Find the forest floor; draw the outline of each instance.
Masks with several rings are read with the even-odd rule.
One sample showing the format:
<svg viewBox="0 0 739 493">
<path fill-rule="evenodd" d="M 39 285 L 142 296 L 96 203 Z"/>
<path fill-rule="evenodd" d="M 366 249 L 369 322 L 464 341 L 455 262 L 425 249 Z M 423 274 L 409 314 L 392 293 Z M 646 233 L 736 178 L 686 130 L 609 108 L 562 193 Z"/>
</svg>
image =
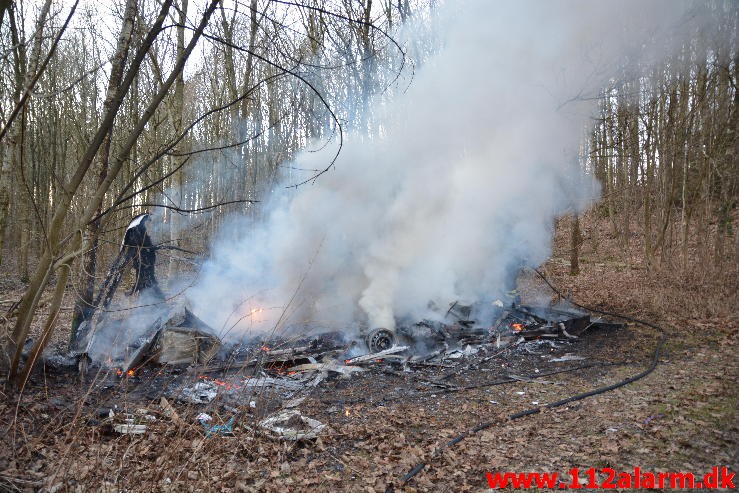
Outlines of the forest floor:
<svg viewBox="0 0 739 493">
<path fill-rule="evenodd" d="M 162 417 L 140 436 L 106 432 L 99 422 L 99 409 L 117 402 L 118 407 L 158 409 L 159 399 L 146 399 L 131 391 L 137 384 L 122 382 L 110 392 L 102 394 L 91 384 L 81 386 L 75 378 L 39 373 L 20 396 L 6 389 L 0 397 L 0 491 L 356 491 L 446 491 L 487 491 L 486 472 L 558 472 L 569 482 L 568 470 L 579 467 L 584 485 L 589 478 L 582 472 L 589 468 L 611 468 L 617 471 L 684 471 L 700 477 L 717 465 L 739 470 L 738 376 L 736 276 L 725 276 L 721 282 L 647 271 L 639 257 L 636 237 L 631 257 L 614 256 L 615 241 L 596 224 L 584 222 L 585 235 L 579 276 L 568 275 L 568 225 L 563 221 L 555 236 L 554 255 L 542 268 L 552 282 L 579 303 L 636 317 L 662 326 L 669 336 L 654 373 L 618 389 L 515 420 L 507 419 L 510 414 L 617 382 L 648 367 L 660 336 L 653 328 L 638 324 L 590 332 L 557 353 L 584 356 L 589 367 L 540 379 L 487 386 L 514 368 L 518 374 L 555 371 L 571 363 L 550 363 L 540 355 L 511 351 L 506 359 L 495 358 L 447 376 L 448 368 L 433 369 L 451 385 L 473 388 L 451 392 L 427 386 L 430 373 L 384 371 L 380 368 L 344 379 L 324 380 L 299 407 L 301 413 L 328 425 L 318 439 L 295 442 L 280 441 L 251 429 L 258 411 L 244 406 L 232 436 L 206 436 L 194 417 L 205 410 L 221 422 L 228 417 L 216 401 L 203 406 L 173 404 L 183 421 L 178 423 Z M 483 422 L 495 423 L 435 455 L 440 446 Z M 22 285 L 6 280 L 0 299 L 16 297 Z M 552 294 L 532 277 L 523 280 L 522 289 Z M 421 462 L 428 465 L 405 484 L 402 478 Z"/>
</svg>

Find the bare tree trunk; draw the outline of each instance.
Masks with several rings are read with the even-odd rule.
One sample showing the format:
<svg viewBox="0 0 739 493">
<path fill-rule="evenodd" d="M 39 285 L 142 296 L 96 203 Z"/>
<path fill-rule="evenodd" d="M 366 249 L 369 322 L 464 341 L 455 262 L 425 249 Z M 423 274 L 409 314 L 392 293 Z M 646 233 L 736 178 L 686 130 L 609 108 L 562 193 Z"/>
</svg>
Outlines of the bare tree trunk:
<svg viewBox="0 0 739 493">
<path fill-rule="evenodd" d="M 24 163 L 25 151 L 25 141 L 27 122 L 26 115 L 27 105 L 21 105 L 21 94 L 29 90 L 38 66 L 43 38 L 43 28 L 49 13 L 51 2 L 47 0 L 41 9 L 35 26 L 36 30 L 31 51 L 30 62 L 28 62 L 25 43 L 20 37 L 16 21 L 14 8 L 10 8 L 9 24 L 13 46 L 15 82 L 14 95 L 14 102 L 19 110 L 20 121 L 10 128 L 10 164 L 11 172 L 15 171 L 17 183 L 22 184 L 16 191 L 17 216 L 19 224 L 19 256 L 18 261 L 20 278 L 24 281 L 28 279 L 28 259 L 30 236 L 30 207 L 29 203 L 32 199 L 30 188 L 25 175 Z M 0 211 L 0 214 L 7 214 L 7 211 Z M 7 217 L 1 221 L 7 223 Z"/>
<path fill-rule="evenodd" d="M 12 145 L 7 145 L 4 150 L 0 146 L 0 268 L 3 264 L 3 251 L 9 214 L 11 179 L 10 181 L 11 167 L 11 159 Z"/>
<path fill-rule="evenodd" d="M 172 126 L 175 135 L 179 135 L 182 131 L 184 115 L 184 77 L 181 72 L 174 83 L 173 105 L 171 113 Z M 185 28 L 188 6 L 188 0 L 180 0 L 179 19 L 177 30 L 177 57 L 179 58 L 183 56 L 185 48 Z M 177 207 L 184 208 L 184 174 L 181 170 L 175 173 L 175 187 L 174 194 Z M 179 213 L 173 210 L 170 215 L 170 220 L 169 237 L 171 242 L 179 241 L 182 227 Z M 174 169 L 180 166 L 184 158 L 176 158 L 172 157 L 170 160 L 170 166 Z M 168 267 L 170 278 L 175 274 L 176 263 L 171 258 Z M 177 149 L 181 151 L 185 149 Z"/>
<path fill-rule="evenodd" d="M 0 266 L 2 266 L 2 255 L 8 222 L 10 204 L 12 163 L 14 159 L 15 138 L 11 134 L 11 138 L 1 142 L 5 145 L 0 150 Z M 9 22 L 9 28 L 11 35 L 13 62 L 16 86 L 14 96 L 14 103 L 18 103 L 20 96 L 20 90 L 23 78 L 20 72 L 22 64 L 19 59 L 20 53 L 24 48 L 20 43 L 12 0 L 0 0 L 0 27 L 7 11 Z"/>
<path fill-rule="evenodd" d="M 95 219 L 87 227 L 87 233 L 83 265 L 81 293 L 75 304 L 70 337 L 70 341 L 75 340 L 75 335 L 80 324 L 92 315 L 94 294 L 95 276 L 97 269 L 97 253 L 99 238 L 100 219 Z M 105 105 L 107 111 L 112 110 L 113 98 L 118 91 L 121 83 L 131 41 L 136 10 L 136 0 L 127 0 L 124 12 L 123 22 L 117 43 L 116 51 L 111 63 L 111 74 L 109 80 Z M 112 134 L 112 126 L 103 141 L 99 155 L 100 160 L 97 175 L 97 187 L 104 182 L 108 172 Z M 97 216 L 101 211 L 100 206 L 97 211 Z"/>
<path fill-rule="evenodd" d="M 32 369 L 48 341 L 57 320 L 69 276 L 71 258 L 70 258 L 59 266 L 59 274 L 56 281 L 57 283 L 46 320 L 42 329 L 41 335 L 35 342 L 29 354 L 29 360 L 24 367 L 19 382 L 19 387 L 23 387 L 29 378 Z"/>
<path fill-rule="evenodd" d="M 26 281 L 29 277 L 29 252 L 32 239 L 32 205 L 34 200 L 33 185 L 24 164 L 27 146 L 28 118 L 29 104 L 24 104 L 21 110 L 19 125 L 15 125 L 19 133 L 19 137 L 16 142 L 17 157 L 16 159 L 19 181 L 22 185 L 19 195 L 20 244 L 19 255 L 19 273 L 22 280 Z M 35 28 L 36 29 L 28 65 L 25 69 L 25 78 L 23 88 L 24 92 L 29 93 L 39 70 L 44 32 L 44 28 L 50 11 L 51 1 L 46 0 L 40 11 Z"/>
<path fill-rule="evenodd" d="M 256 79 L 254 72 L 254 52 L 256 48 L 256 44 L 257 34 L 260 22 L 260 18 L 258 17 L 257 0 L 251 0 L 250 7 L 249 49 L 246 61 L 244 78 L 241 92 L 244 94 L 251 89 L 252 85 Z M 257 172 L 257 159 L 259 158 L 252 153 L 252 157 L 248 155 L 249 145 L 243 145 L 241 148 L 241 154 L 244 167 L 242 171 L 242 190 L 246 193 L 248 198 L 256 198 L 257 186 L 256 182 Z M 241 141 L 245 140 L 246 134 L 246 130 L 244 127 L 246 120 L 252 113 L 252 109 L 258 107 L 258 103 L 255 104 L 250 98 L 244 98 L 240 105 L 240 117 L 244 123 L 241 127 L 242 131 L 238 134 Z M 250 173 L 252 176 L 252 182 L 248 181 Z M 261 120 L 257 118 L 257 126 Z M 251 144 L 252 150 L 255 144 Z M 251 211 L 257 211 L 254 207 Z"/>
<path fill-rule="evenodd" d="M 579 215 L 575 213 L 572 220 L 571 248 L 570 257 L 570 275 L 574 276 L 580 274 L 579 260 L 580 248 L 582 241 L 579 220 Z"/>
<path fill-rule="evenodd" d="M 71 240 L 62 237 L 62 227 L 68 213 L 71 201 L 76 195 L 83 179 L 87 173 L 94 157 L 112 126 L 121 102 L 158 34 L 172 4 L 172 0 L 165 0 L 156 21 L 135 56 L 127 74 L 110 104 L 110 109 L 106 111 L 102 123 L 77 169 L 55 213 L 48 232 L 48 240 L 49 246 L 42 257 L 31 285 L 24 295 L 13 334 L 14 355 L 9 374 L 9 379 L 18 385 L 17 372 L 21 354 L 22 342 L 26 336 L 38 305 L 39 294 L 46 286 L 51 272 L 79 254 L 78 250 L 81 243 L 81 231 L 94 217 L 113 181 L 120 171 L 147 125 L 183 69 L 186 62 L 198 42 L 220 0 L 211 0 L 181 57 L 177 59 L 169 76 L 156 93 L 130 133 L 109 168 L 108 174 L 92 195 L 88 197 L 87 205 L 76 220 Z"/>
<path fill-rule="evenodd" d="M 19 244 L 18 273 L 22 281 L 25 282 L 29 279 L 29 252 L 31 212 L 31 207 L 30 203 L 33 199 L 31 188 L 25 173 L 26 173 L 24 161 L 25 155 L 27 122 L 26 115 L 26 106 L 21 111 L 21 116 L 15 127 L 14 131 L 18 130 L 15 139 L 14 159 L 17 181 L 21 185 L 16 191 L 17 207 L 18 205 L 17 215 L 19 226 Z"/>
<path fill-rule="evenodd" d="M 10 137 L 2 142 L 4 150 L 0 156 L 1 161 L 0 166 L 0 267 L 2 264 L 2 254 L 10 210 L 10 202 L 12 186 L 12 174 L 16 160 L 17 140 L 16 127 L 11 129 Z M 14 103 L 18 105 L 25 75 L 25 46 L 20 43 L 20 38 L 15 18 L 15 13 L 12 2 L 8 2 L 3 8 L 3 14 L 6 10 L 8 14 L 9 29 L 11 36 L 15 84 L 13 97 Z"/>
<path fill-rule="evenodd" d="M 15 380 L 20 359 L 23 342 L 26 338 L 36 311 L 40 297 L 47 285 L 49 278 L 55 267 L 56 258 L 62 255 L 63 225 L 69 211 L 70 205 L 106 136 L 112 127 L 119 108 L 149 49 L 159 33 L 173 0 L 165 0 L 157 19 L 144 40 L 132 62 L 124 82 L 115 94 L 110 95 L 110 101 L 95 135 L 92 139 L 68 184 L 64 186 L 47 232 L 47 244 L 18 308 L 18 314 L 9 345 L 6 349 L 6 353 L 12 356 L 8 380 Z M 73 244 L 72 252 L 78 245 Z M 97 203 L 93 211 L 97 209 Z M 88 222 L 92 215 L 84 223 Z"/>
<path fill-rule="evenodd" d="M 0 0 L 0 27 L 2 26 L 5 16 L 6 12 L 12 8 L 12 1 L 10 0 Z"/>
<path fill-rule="evenodd" d="M 653 103 L 645 116 L 645 170 L 642 191 L 643 196 L 644 242 L 644 255 L 648 270 L 652 265 L 653 248 L 652 243 L 652 220 L 653 212 L 652 208 L 654 189 L 654 172 L 656 165 L 656 156 L 657 140 L 656 124 L 658 105 Z"/>
<path fill-rule="evenodd" d="M 690 82 L 686 80 L 683 87 L 683 98 L 686 100 L 685 105 L 685 112 L 687 116 L 687 121 L 683 123 L 684 128 L 684 132 L 682 140 L 682 162 L 681 197 L 681 217 L 680 221 L 681 231 L 681 259 L 680 266 L 683 273 L 686 273 L 688 260 L 688 233 L 690 217 L 690 209 L 691 205 L 688 202 L 688 176 L 690 168 L 689 155 L 692 142 L 692 128 L 693 117 L 695 113 L 693 108 L 689 106 L 696 103 L 690 103 Z"/>
<path fill-rule="evenodd" d="M 737 87 L 739 80 L 739 57 L 735 54 L 733 62 L 733 71 L 727 66 L 724 73 L 722 84 L 734 85 L 733 102 L 727 124 L 723 131 L 726 142 L 726 153 L 722 160 L 723 164 L 717 173 L 725 182 L 719 191 L 719 201 L 717 219 L 717 230 L 714 248 L 714 262 L 716 266 L 720 266 L 725 262 L 727 256 L 736 267 L 736 257 L 739 246 L 739 228 L 733 227 L 732 212 L 737 207 L 737 178 L 736 173 L 737 153 L 739 145 L 739 135 L 736 130 L 739 125 L 739 91 Z M 733 246 L 730 242 L 728 247 L 733 248 L 733 252 L 726 253 L 727 241 L 731 239 L 732 231 L 734 236 Z"/>
</svg>

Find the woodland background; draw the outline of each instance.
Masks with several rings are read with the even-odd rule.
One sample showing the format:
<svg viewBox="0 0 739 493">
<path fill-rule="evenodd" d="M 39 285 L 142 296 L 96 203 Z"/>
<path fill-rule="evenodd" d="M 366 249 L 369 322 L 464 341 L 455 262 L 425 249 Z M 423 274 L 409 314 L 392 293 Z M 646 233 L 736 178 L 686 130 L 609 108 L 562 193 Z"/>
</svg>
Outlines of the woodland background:
<svg viewBox="0 0 739 493">
<path fill-rule="evenodd" d="M 418 46 L 406 53 L 391 36 L 411 18 L 423 25 L 437 7 L 435 1 L 290 1 L 208 2 L 128 0 L 103 7 L 83 2 L 3 2 L 0 11 L 0 125 L 0 271 L 26 286 L 20 304 L 4 300 L 4 349 L 14 377 L 18 370 L 20 349 L 34 323 L 43 329 L 35 348 L 40 351 L 59 324 L 55 323 L 65 294 L 75 297 L 75 327 L 117 249 L 121 228 L 142 211 L 159 212 L 161 241 L 207 254 L 208 240 L 229 213 L 260 214 L 258 203 L 285 174 L 299 187 L 325 170 L 292 170 L 286 162 L 307 144 L 339 139 L 344 130 L 362 125 L 368 138 L 377 138 L 381 130 L 364 109 L 412 82 L 412 66 L 423 63 L 434 47 Z M 586 235 L 595 249 L 605 230 L 618 239 L 618 247 L 608 254 L 629 268 L 638 260 L 650 274 L 705 287 L 704 298 L 711 310 L 729 302 L 711 295 L 737 278 L 737 89 L 737 35 L 739 11 L 731 1 L 708 3 L 709 14 L 720 27 L 709 36 L 698 29 L 668 62 L 646 72 L 627 65 L 599 96 L 600 111 L 591 134 L 582 142 L 581 165 L 602 183 L 602 198 L 591 212 L 598 225 L 583 231 L 577 216 L 571 221 L 571 273 L 579 272 L 579 249 Z M 168 274 L 189 268 L 174 254 L 165 261 Z M 41 294 L 56 285 L 51 301 L 40 310 Z"/>
<path fill-rule="evenodd" d="M 145 210 L 158 213 L 161 241 L 207 256 L 209 240 L 230 213 L 261 215 L 260 202 L 284 175 L 297 187 L 327 171 L 289 169 L 290 158 L 311 143 L 339 139 L 343 131 L 362 125 L 368 138 L 380 138 L 381 128 L 361 109 L 412 84 L 412 68 L 432 55 L 432 45 L 405 50 L 392 37 L 408 20 L 428 20 L 438 6 L 435 0 L 244 0 L 240 1 L 124 0 L 109 3 L 0 0 L 0 324 L 2 378 L 20 386 L 32 370 L 19 357 L 29 335 L 38 353 L 51 341 L 63 341 L 93 298 L 131 218 Z M 639 400 L 628 391 L 585 408 L 582 424 L 556 419 L 544 429 L 531 422 L 503 429 L 517 445 L 503 459 L 493 451 L 498 438 L 482 436 L 475 453 L 482 462 L 521 467 L 561 467 L 554 451 L 545 462 L 534 438 L 568 435 L 601 451 L 609 465 L 654 462 L 671 470 L 736 461 L 736 398 L 736 311 L 739 280 L 737 214 L 739 99 L 739 4 L 729 0 L 707 4 L 720 29 L 716 40 L 699 31 L 665 64 L 645 72 L 626 65 L 598 97 L 599 110 L 591 133 L 583 139 L 580 164 L 602 184 L 602 198 L 584 215 L 561 217 L 556 226 L 554 255 L 544 268 L 575 299 L 661 321 L 671 329 L 672 343 L 654 381 L 635 390 L 653 400 Z M 457 412 L 430 419 L 426 411 L 400 409 L 388 418 L 382 409 L 367 409 L 361 425 L 345 428 L 343 440 L 358 439 L 362 449 L 341 457 L 330 438 L 318 446 L 327 465 L 335 459 L 348 467 L 327 474 L 274 445 L 232 452 L 252 457 L 251 469 L 231 468 L 228 449 L 210 450 L 212 456 L 180 469 L 174 483 L 208 477 L 204 487 L 268 490 L 287 485 L 352 489 L 357 474 L 379 490 L 423 453 L 396 434 L 402 428 L 428 451 L 434 448 L 419 427 L 449 434 L 460 429 Z M 75 415 L 55 422 L 55 433 L 35 422 L 35 416 L 48 412 L 48 389 L 36 392 L 33 402 L 16 407 L 10 384 L 4 393 L 2 426 L 13 430 L 14 455 L 2 458 L 1 484 L 16 489 L 52 486 L 67 474 L 106 489 L 111 469 L 132 487 L 154 490 L 162 474 L 141 475 L 123 461 L 131 448 L 146 458 L 157 446 L 148 441 L 91 446 Z M 451 454 L 420 483 L 420 487 L 464 487 L 470 462 Z M 628 420 L 633 416 L 664 421 L 615 442 L 589 433 L 613 418 Z M 204 441 L 189 441 L 177 434 L 161 464 L 182 464 L 177 453 L 200 455 Z M 189 270 L 192 259 L 177 253 L 160 256 L 161 276 Z M 394 470 L 364 458 L 377 449 L 403 463 Z M 562 454 L 590 460 L 583 450 L 562 445 Z M 255 482 L 246 471 L 273 468 Z M 211 467 L 222 467 L 221 484 L 212 479 Z M 473 398 L 460 414 L 477 412 Z M 278 458 L 269 466 L 261 459 L 271 453 Z"/>
</svg>

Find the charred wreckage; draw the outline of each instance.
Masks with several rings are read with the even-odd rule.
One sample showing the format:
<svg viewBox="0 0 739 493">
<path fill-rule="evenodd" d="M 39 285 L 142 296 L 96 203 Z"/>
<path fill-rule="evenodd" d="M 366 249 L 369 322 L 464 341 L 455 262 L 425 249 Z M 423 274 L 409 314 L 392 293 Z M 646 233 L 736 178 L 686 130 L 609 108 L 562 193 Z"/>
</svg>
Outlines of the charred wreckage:
<svg viewBox="0 0 739 493">
<path fill-rule="evenodd" d="M 382 362 L 403 367 L 428 362 L 448 361 L 478 353 L 486 354 L 526 341 L 566 341 L 579 338 L 589 329 L 601 327 L 619 327 L 623 325 L 593 317 L 587 312 L 567 306 L 540 306 L 521 304 L 514 293 L 507 302 L 478 303 L 469 305 L 454 301 L 436 320 L 424 320 L 398 324 L 396 328 L 365 328 L 353 337 L 344 331 L 328 331 L 306 336 L 259 338 L 224 344 L 213 329 L 182 303 L 166 299 L 155 276 L 156 251 L 162 247 L 154 245 L 148 233 L 149 214 L 140 214 L 127 227 L 120 249 L 93 304 L 85 314 L 83 321 L 72 335 L 68 354 L 47 356 L 47 364 L 59 366 L 77 364 L 83 376 L 91 365 L 115 369 L 117 374 L 130 377 L 146 366 L 199 367 L 203 372 L 250 368 L 277 375 L 281 379 L 303 372 L 320 370 L 344 374 L 351 373 L 350 367 Z M 149 310 L 146 318 L 137 318 L 137 307 L 121 310 L 109 310 L 113 298 L 128 269 L 133 270 L 134 280 L 129 295 L 146 296 L 146 306 L 157 305 L 154 314 Z M 113 346 L 125 346 L 114 358 L 107 349 Z"/>
<path fill-rule="evenodd" d="M 435 320 L 397 321 L 395 329 L 366 327 L 353 335 L 341 330 L 292 329 L 289 336 L 254 337 L 233 342 L 222 341 L 216 332 L 182 303 L 165 297 L 155 276 L 156 251 L 162 247 L 154 245 L 146 229 L 151 217 L 143 213 L 129 224 L 121 246 L 96 299 L 72 337 L 68 350 L 45 355 L 45 368 L 67 373 L 74 367 L 83 379 L 92 367 L 105 376 L 91 380 L 103 390 L 133 386 L 145 400 L 160 399 L 158 414 L 178 423 L 183 422 L 171 402 L 178 402 L 210 411 L 214 403 L 230 418 L 214 425 L 212 416 L 202 413 L 197 416 L 207 436 L 233 434 L 237 424 L 253 431 L 254 421 L 239 422 L 244 411 L 262 417 L 256 424 L 266 435 L 282 440 L 303 440 L 316 438 L 327 425 L 301 414 L 297 408 L 313 391 L 331 391 L 320 383 L 332 381 L 335 389 L 343 379 L 364 375 L 392 375 L 418 383 L 414 390 L 381 386 L 388 399 L 426 389 L 438 394 L 532 379 L 595 366 L 626 363 L 599 363 L 556 366 L 563 362 L 580 361 L 587 357 L 568 352 L 588 331 L 622 329 L 625 324 L 594 317 L 591 309 L 580 309 L 566 302 L 545 305 L 523 304 L 514 291 L 504 301 L 467 304 L 453 301 L 443 310 L 437 308 Z M 517 419 L 617 388 L 647 376 L 656 366 L 667 336 L 659 326 L 615 313 L 598 312 L 623 320 L 651 327 L 661 334 L 648 368 L 619 382 L 550 402 L 511 414 L 508 419 Z M 104 418 L 116 433 L 146 433 L 147 425 L 140 415 L 109 411 Z M 128 269 L 133 269 L 134 282 L 128 297 L 122 297 L 133 305 L 122 309 L 110 304 Z M 495 425 L 493 421 L 480 424 L 439 447 L 434 457 L 470 435 Z M 483 371 L 498 379 L 468 386 L 462 382 Z M 405 484 L 422 471 L 428 464 L 422 461 L 402 479 Z M 156 306 L 140 316 L 137 308 Z M 556 288 L 540 275 L 556 293 Z"/>
<path fill-rule="evenodd" d="M 233 342 L 222 341 L 217 332 L 181 302 L 167 298 L 158 283 L 155 273 L 157 247 L 146 230 L 151 216 L 142 214 L 129 223 L 120 249 L 92 306 L 71 336 L 69 348 L 44 356 L 45 370 L 67 374 L 73 368 L 102 395 L 126 397 L 98 410 L 99 419 L 89 423 L 118 434 L 148 434 L 151 421 L 162 418 L 182 425 L 188 421 L 179 414 L 195 412 L 206 437 L 235 435 L 238 427 L 249 432 L 256 431 L 274 439 L 296 441 L 316 439 L 329 425 L 307 416 L 298 409 L 308 396 L 331 394 L 327 402 L 337 402 L 324 410 L 329 414 L 342 407 L 350 413 L 343 396 L 330 391 L 348 379 L 392 375 L 413 387 L 391 387 L 374 380 L 366 381 L 378 390 L 378 396 L 363 397 L 382 406 L 384 401 L 432 392 L 429 396 L 533 379 L 596 366 L 625 363 L 581 363 L 586 357 L 566 351 L 589 331 L 625 328 L 624 324 L 593 317 L 590 312 L 565 303 L 539 305 L 523 304 L 514 291 L 506 300 L 468 304 L 452 301 L 445 310 L 437 309 L 434 320 L 396 321 L 395 329 L 366 327 L 353 335 L 341 330 L 292 329 L 289 336 L 254 337 Z M 534 407 L 508 415 L 509 420 L 517 419 L 618 388 L 648 375 L 655 368 L 666 337 L 663 330 L 650 323 L 615 314 L 609 314 L 656 329 L 662 334 L 648 368 L 619 382 L 546 403 L 532 402 Z M 434 458 L 469 436 L 495 425 L 495 421 L 484 422 L 441 445 L 433 454 Z M 130 291 L 117 306 L 111 303 L 128 270 L 135 276 Z M 402 484 L 408 483 L 429 464 L 421 461 L 402 478 Z M 158 409 L 140 409 L 138 403 L 159 401 Z M 484 374 L 482 384 L 474 376 Z M 176 410 L 175 402 L 187 406 Z M 135 394 L 139 399 L 125 404 Z M 215 412 L 217 419 L 203 411 Z"/>
</svg>

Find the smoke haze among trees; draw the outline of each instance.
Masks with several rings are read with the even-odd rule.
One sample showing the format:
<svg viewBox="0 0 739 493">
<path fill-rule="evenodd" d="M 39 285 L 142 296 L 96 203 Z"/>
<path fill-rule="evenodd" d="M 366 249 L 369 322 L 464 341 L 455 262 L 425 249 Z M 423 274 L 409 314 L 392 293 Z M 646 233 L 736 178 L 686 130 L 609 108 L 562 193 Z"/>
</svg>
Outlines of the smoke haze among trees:
<svg viewBox="0 0 739 493">
<path fill-rule="evenodd" d="M 177 253 L 160 256 L 159 275 L 171 282 L 169 294 L 183 293 L 214 326 L 229 328 L 225 318 L 253 323 L 252 309 L 260 308 L 270 328 L 289 305 L 282 322 L 346 323 L 352 321 L 391 326 L 396 316 L 427 316 L 428 303 L 501 296 L 521 265 L 537 265 L 548 256 L 553 221 L 561 215 L 582 213 L 591 203 L 627 252 L 634 230 L 645 233 L 644 256 L 653 270 L 668 269 L 692 278 L 736 271 L 737 42 L 739 11 L 735 2 L 460 2 L 410 1 L 124 0 L 108 3 L 0 1 L 0 272 L 15 274 L 28 283 L 23 299 L 8 312 L 3 344 L 12 375 L 19 372 L 19 351 L 33 324 L 41 325 L 38 351 L 55 329 L 62 296 L 74 293 L 77 322 L 84 317 L 131 218 L 147 209 L 155 214 L 157 241 L 206 255 L 193 261 Z M 48 288 L 50 302 L 40 304 Z"/>
</svg>

